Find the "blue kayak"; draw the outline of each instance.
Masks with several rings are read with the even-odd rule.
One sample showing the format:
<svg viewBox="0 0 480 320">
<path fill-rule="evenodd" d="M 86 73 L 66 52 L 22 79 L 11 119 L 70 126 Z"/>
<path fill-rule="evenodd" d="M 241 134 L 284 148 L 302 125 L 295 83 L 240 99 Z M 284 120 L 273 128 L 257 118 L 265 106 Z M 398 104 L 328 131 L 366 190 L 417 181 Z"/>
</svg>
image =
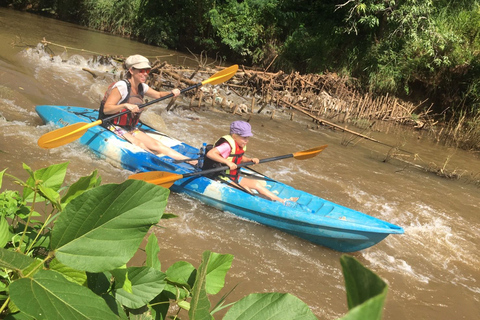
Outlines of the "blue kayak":
<svg viewBox="0 0 480 320">
<path fill-rule="evenodd" d="M 283 231 L 323 246 L 342 252 L 354 252 L 370 247 L 380 242 L 390 234 L 404 234 L 403 228 L 357 211 L 337 204 L 279 182 L 247 168 L 241 168 L 242 173 L 265 181 L 268 189 L 282 198 L 298 197 L 298 201 L 292 206 L 287 206 L 244 191 L 233 187 L 227 183 L 199 175 L 190 176 L 176 181 L 170 188 L 173 192 L 184 193 L 214 207 Z M 157 156 L 127 142 L 101 126 L 97 125 L 88 129 L 79 142 L 89 147 L 95 154 L 113 164 L 133 172 L 164 171 L 182 175 L 186 175 L 199 170 L 188 164 L 176 162 L 168 156 Z M 36 111 L 45 123 L 52 123 L 59 128 L 81 122 L 90 123 L 97 120 L 98 110 L 78 107 L 41 105 L 36 107 Z M 142 124 L 140 128 L 148 134 L 166 145 L 190 158 L 196 158 L 200 150 Z"/>
</svg>

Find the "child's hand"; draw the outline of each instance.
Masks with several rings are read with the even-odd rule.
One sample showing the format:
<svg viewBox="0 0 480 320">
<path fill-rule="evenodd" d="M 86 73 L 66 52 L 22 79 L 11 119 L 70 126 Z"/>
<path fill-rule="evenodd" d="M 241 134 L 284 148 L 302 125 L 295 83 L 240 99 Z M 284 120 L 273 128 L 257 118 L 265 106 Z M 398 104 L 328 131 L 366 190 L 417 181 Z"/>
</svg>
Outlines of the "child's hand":
<svg viewBox="0 0 480 320">
<path fill-rule="evenodd" d="M 237 165 L 234 163 L 230 161 L 225 164 L 231 169 L 229 170 L 233 170 L 237 169 Z"/>
<path fill-rule="evenodd" d="M 258 164 L 259 163 L 259 159 L 257 158 L 252 158 L 251 161 L 255 163 L 253 164 Z"/>
</svg>

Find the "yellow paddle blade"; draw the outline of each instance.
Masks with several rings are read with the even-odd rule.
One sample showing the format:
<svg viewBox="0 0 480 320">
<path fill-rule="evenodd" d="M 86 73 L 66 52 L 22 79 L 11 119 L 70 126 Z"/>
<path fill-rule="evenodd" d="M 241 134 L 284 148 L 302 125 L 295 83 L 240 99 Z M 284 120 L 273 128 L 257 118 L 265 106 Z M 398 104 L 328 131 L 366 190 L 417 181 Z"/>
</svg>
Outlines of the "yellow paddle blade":
<svg viewBox="0 0 480 320">
<path fill-rule="evenodd" d="M 234 76 L 238 69 L 238 65 L 233 65 L 221 71 L 216 73 L 209 78 L 209 79 L 202 81 L 202 85 L 209 84 L 214 85 L 222 83 L 226 81 L 227 81 Z"/>
<path fill-rule="evenodd" d="M 299 160 L 303 160 L 311 158 L 315 156 L 319 153 L 323 151 L 328 145 L 324 145 L 322 146 L 321 146 L 306 150 L 297 152 L 293 154 L 294 158 Z"/>
<path fill-rule="evenodd" d="M 129 179 L 141 180 L 167 188 L 169 188 L 174 182 L 183 178 L 183 175 L 168 172 L 160 171 L 151 171 L 149 172 L 145 172 L 134 174 L 129 176 Z"/>
<path fill-rule="evenodd" d="M 79 138 L 90 128 L 97 125 L 101 124 L 103 120 L 98 120 L 91 123 L 77 123 L 61 128 L 55 130 L 47 133 L 41 136 L 38 141 L 38 145 L 42 148 L 48 149 L 58 147 L 69 143 Z"/>
</svg>

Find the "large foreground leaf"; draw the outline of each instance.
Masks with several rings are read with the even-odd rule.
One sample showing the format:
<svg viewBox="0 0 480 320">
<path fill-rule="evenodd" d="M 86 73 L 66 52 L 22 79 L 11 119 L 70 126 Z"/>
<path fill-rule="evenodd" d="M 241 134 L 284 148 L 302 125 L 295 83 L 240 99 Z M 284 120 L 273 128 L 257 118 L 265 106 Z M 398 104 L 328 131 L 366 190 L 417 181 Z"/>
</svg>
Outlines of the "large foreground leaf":
<svg viewBox="0 0 480 320">
<path fill-rule="evenodd" d="M 37 319 L 71 320 L 90 319 L 106 320 L 119 318 L 108 307 L 104 300 L 85 287 L 67 280 L 60 274 L 54 271 L 45 270 L 41 270 L 32 278 L 23 278 L 15 281 L 9 286 L 10 296 L 15 305 L 23 312 Z"/>
<path fill-rule="evenodd" d="M 293 295 L 285 293 L 263 293 L 261 294 L 251 294 L 235 303 L 222 320 L 225 320 L 301 320 L 318 320 L 305 303 Z"/>
<path fill-rule="evenodd" d="M 361 320 L 365 319 L 374 320 L 380 320 L 382 317 L 383 306 L 386 298 L 388 287 L 386 283 L 377 275 L 373 272 L 365 267 L 353 257 L 344 254 L 340 259 L 343 270 L 347 295 L 348 306 L 350 310 L 348 314 L 340 319 L 345 320 Z"/>
<path fill-rule="evenodd" d="M 169 190 L 140 180 L 128 180 L 120 184 L 107 184 L 85 192 L 70 202 L 60 216 L 56 223 L 52 232 L 51 248 L 56 251 L 56 256 L 60 262 L 75 269 L 91 272 L 102 272 L 115 269 L 127 263 L 136 252 L 142 240 L 151 226 L 159 222 L 166 205 Z"/>
</svg>

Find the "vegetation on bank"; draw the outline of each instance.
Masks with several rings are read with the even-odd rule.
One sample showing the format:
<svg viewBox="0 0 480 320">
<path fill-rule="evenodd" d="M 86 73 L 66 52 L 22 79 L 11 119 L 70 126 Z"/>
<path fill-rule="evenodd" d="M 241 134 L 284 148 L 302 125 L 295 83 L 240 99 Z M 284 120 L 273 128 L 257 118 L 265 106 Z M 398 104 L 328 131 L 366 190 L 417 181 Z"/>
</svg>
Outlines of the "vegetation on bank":
<svg viewBox="0 0 480 320">
<path fill-rule="evenodd" d="M 130 37 L 152 44 L 182 51 L 190 51 L 259 67 L 274 72 L 280 70 L 285 72 L 316 73 L 334 72 L 347 78 L 352 89 L 375 96 L 385 95 L 396 96 L 422 106 L 434 121 L 446 126 L 438 130 L 440 135 L 467 136 L 460 144 L 474 150 L 480 149 L 480 0 L 462 0 L 458 1 L 388 0 L 301 1 L 287 0 L 196 0 L 164 1 L 142 0 L 64 0 L 0 0 L 0 4 L 38 12 L 107 32 Z"/>
<path fill-rule="evenodd" d="M 120 184 L 101 185 L 101 180 L 96 171 L 67 187 L 63 185 L 68 163 L 61 163 L 35 171 L 23 164 L 30 178 L 23 181 L 6 173 L 6 169 L 0 172 L 0 190 L 4 176 L 11 178 L 23 189 L 23 193 L 6 189 L 0 195 L 0 319 L 175 319 L 214 320 L 214 313 L 224 310 L 223 320 L 289 319 L 313 320 L 317 319 L 306 304 L 290 293 L 265 293 L 251 294 L 235 302 L 226 304 L 228 292 L 213 308 L 208 296 L 216 295 L 224 288 L 226 275 L 233 261 L 233 255 L 205 251 L 197 268 L 187 261 L 178 261 L 166 269 L 159 259 L 160 248 L 155 232 L 151 233 L 144 249 L 146 258 L 144 266 L 127 266 L 148 233 L 160 220 L 176 216 L 164 213 L 169 193 L 168 189 L 138 180 L 128 180 Z M 352 257 L 344 255 L 340 259 L 344 275 L 349 311 L 341 320 L 381 319 L 388 286 L 383 280 Z M 43 214 L 37 213 L 38 208 L 43 208 Z"/>
</svg>

